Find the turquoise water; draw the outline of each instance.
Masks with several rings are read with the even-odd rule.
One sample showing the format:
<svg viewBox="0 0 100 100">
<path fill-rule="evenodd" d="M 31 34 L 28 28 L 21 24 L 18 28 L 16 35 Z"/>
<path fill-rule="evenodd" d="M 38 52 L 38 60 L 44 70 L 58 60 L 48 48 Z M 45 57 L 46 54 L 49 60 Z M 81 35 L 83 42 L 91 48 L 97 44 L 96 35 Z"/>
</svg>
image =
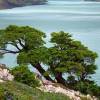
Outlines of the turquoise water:
<svg viewBox="0 0 100 100">
<path fill-rule="evenodd" d="M 73 35 L 73 39 L 74 38 L 81 41 L 92 50 L 98 53 L 99 57 L 96 61 L 97 66 L 98 64 L 98 69 L 93 77 L 98 84 L 100 84 L 100 48 L 99 44 L 100 40 L 100 3 L 98 2 L 85 2 L 81 0 L 76 0 L 78 1 L 72 0 L 69 1 L 65 0 L 50 0 L 47 5 L 43 5 L 33 6 L 22 7 L 5 10 L 1 10 L 0 13 L 0 28 L 4 28 L 9 25 L 11 24 L 24 25 L 28 25 L 33 26 L 42 30 L 47 33 L 47 37 L 46 41 L 49 41 L 50 35 L 51 32 L 55 31 L 59 31 L 63 30 L 67 32 L 69 32 Z M 4 56 L 4 58 L 0 60 L 0 63 L 4 63 L 11 67 L 12 66 L 16 64 L 16 55 L 11 55 L 9 54 Z M 12 47 L 7 47 L 10 48 Z M 48 45 L 49 47 L 49 44 Z"/>
</svg>

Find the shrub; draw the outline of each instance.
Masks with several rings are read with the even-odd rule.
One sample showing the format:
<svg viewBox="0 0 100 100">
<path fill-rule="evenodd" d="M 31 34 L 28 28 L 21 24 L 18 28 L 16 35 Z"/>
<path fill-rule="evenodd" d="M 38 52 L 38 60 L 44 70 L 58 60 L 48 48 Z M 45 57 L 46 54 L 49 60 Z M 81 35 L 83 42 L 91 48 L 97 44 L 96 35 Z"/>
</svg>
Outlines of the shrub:
<svg viewBox="0 0 100 100">
<path fill-rule="evenodd" d="M 76 83 L 75 82 L 75 77 L 73 76 L 68 76 L 67 82 L 70 84 Z"/>
<path fill-rule="evenodd" d="M 74 85 L 74 89 L 79 91 L 85 94 L 89 94 L 97 97 L 100 98 L 100 86 L 99 86 L 93 82 L 89 83 L 91 82 L 78 82 L 78 83 Z"/>
<path fill-rule="evenodd" d="M 32 87 L 36 87 L 40 85 L 39 82 L 40 81 L 35 78 L 35 74 L 28 69 L 28 66 L 24 65 L 20 65 L 22 66 L 17 66 L 12 69 L 11 71 L 14 76 L 14 80 L 15 80 L 22 83 L 26 84 Z"/>
<path fill-rule="evenodd" d="M 89 84 L 88 87 L 88 93 L 91 93 L 89 94 L 94 95 L 100 98 L 100 86 L 98 86 L 95 84 Z"/>
</svg>

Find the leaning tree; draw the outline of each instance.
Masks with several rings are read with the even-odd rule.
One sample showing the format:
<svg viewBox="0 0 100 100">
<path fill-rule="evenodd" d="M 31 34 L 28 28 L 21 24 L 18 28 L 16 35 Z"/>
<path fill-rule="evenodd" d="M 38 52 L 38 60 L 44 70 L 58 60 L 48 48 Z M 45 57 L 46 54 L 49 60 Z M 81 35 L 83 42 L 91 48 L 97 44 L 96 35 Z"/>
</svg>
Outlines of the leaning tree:
<svg viewBox="0 0 100 100">
<path fill-rule="evenodd" d="M 41 63 L 45 61 L 46 57 L 46 54 L 47 48 L 45 47 L 44 46 L 45 43 L 43 39 L 45 38 L 45 33 L 40 31 L 41 30 L 38 30 L 34 28 L 27 26 L 22 26 L 20 27 L 15 25 L 11 25 L 9 26 L 5 29 L 1 29 L 0 32 L 0 50 L 1 54 L 6 54 L 8 53 L 17 54 L 17 63 L 20 64 L 30 64 L 34 67 L 43 75 L 45 72 L 45 71 L 41 65 Z M 45 78 L 51 81 L 53 81 L 51 77 L 47 76 L 45 76 Z M 9 48 L 6 47 L 9 45 L 13 47 L 15 48 L 12 50 Z"/>
<path fill-rule="evenodd" d="M 55 32 L 51 33 L 51 38 L 50 42 L 54 45 L 53 46 L 48 48 L 43 44 L 45 44 L 44 40 L 45 36 L 45 33 L 41 32 L 41 31 L 31 27 L 27 26 L 20 26 L 10 25 L 5 29 L 1 29 L 0 32 L 0 50 L 1 54 L 11 53 L 16 54 L 17 54 L 17 63 L 20 64 L 30 64 L 40 72 L 46 79 L 51 81 L 54 82 L 53 77 L 52 79 L 51 74 L 56 80 L 59 83 L 66 85 L 66 82 L 85 81 L 85 80 L 89 75 L 94 74 L 96 69 L 95 60 L 97 56 L 98 55 L 94 52 L 93 52 L 86 47 L 80 42 L 79 41 L 75 41 L 69 33 L 66 33 L 62 31 L 60 32 Z M 14 47 L 13 51 L 9 48 L 6 47 L 9 45 L 10 45 Z M 47 70 L 44 69 L 42 65 L 42 64 L 46 64 L 47 68 Z M 64 77 L 64 74 L 68 75 L 66 76 L 68 77 Z"/>
<path fill-rule="evenodd" d="M 85 81 L 90 75 L 95 73 L 95 71 L 97 68 L 95 64 L 95 60 L 97 56 L 98 55 L 94 52 L 93 52 L 83 45 L 80 41 L 77 41 L 71 38 L 73 37 L 68 33 L 66 33 L 62 31 L 60 32 L 53 32 L 51 35 L 51 41 L 49 42 L 53 43 L 53 46 L 48 49 L 49 57 L 48 63 L 49 67 L 48 71 L 49 73 L 51 72 L 54 76 L 57 81 L 58 82 L 64 84 L 65 86 L 67 81 L 67 83 L 70 82 L 81 81 Z M 67 77 L 64 77 L 64 75 L 65 73 L 66 74 L 65 76 Z"/>
</svg>

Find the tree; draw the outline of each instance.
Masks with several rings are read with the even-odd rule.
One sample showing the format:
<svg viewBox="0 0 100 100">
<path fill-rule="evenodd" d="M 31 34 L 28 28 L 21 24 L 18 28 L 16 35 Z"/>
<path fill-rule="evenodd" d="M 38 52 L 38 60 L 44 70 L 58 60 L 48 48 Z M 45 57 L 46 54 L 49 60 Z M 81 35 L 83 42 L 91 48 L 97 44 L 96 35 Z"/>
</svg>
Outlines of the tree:
<svg viewBox="0 0 100 100">
<path fill-rule="evenodd" d="M 44 46 L 45 43 L 43 39 L 45 38 L 45 33 L 40 31 L 41 30 L 38 30 L 34 28 L 27 26 L 22 26 L 20 27 L 15 25 L 11 25 L 9 26 L 5 29 L 0 30 L 0 50 L 1 54 L 11 53 L 13 54 L 17 54 L 17 63 L 20 64 L 30 64 L 34 67 L 43 75 L 43 73 L 46 71 L 42 68 L 41 63 L 42 62 L 46 59 L 45 52 L 47 48 L 45 47 Z M 49 76 L 45 76 L 45 78 L 51 81 L 53 81 Z M 9 45 L 11 46 L 15 48 L 12 50 L 6 46 L 8 46 Z"/>
<path fill-rule="evenodd" d="M 72 36 L 69 33 L 66 33 L 62 31 L 61 32 L 54 32 L 51 34 L 52 37 L 51 37 L 51 43 L 53 43 L 53 47 L 49 48 L 50 59 L 48 63 L 49 66 L 50 66 L 50 69 L 49 69 L 53 74 L 55 76 L 55 79 L 57 80 L 57 82 L 61 83 L 66 84 L 66 79 L 68 79 L 68 80 L 71 79 L 71 82 L 72 82 L 72 78 L 77 80 L 76 81 L 85 81 L 86 78 L 89 77 L 89 75 L 94 74 L 97 67 L 96 67 L 96 65 L 95 65 L 95 59 L 96 59 L 97 55 L 95 52 L 93 52 L 83 45 L 82 43 L 73 39 L 72 39 Z M 67 78 L 63 78 L 63 75 L 65 73 L 67 74 Z M 73 80 L 73 82 L 75 82 L 75 80 Z M 72 78 L 69 77 L 72 77 Z"/>
<path fill-rule="evenodd" d="M 54 45 L 53 46 L 48 48 L 45 46 L 44 45 L 45 43 L 43 39 L 45 38 L 45 33 L 42 32 L 34 28 L 32 28 L 28 26 L 23 26 L 19 27 L 14 25 L 11 25 L 6 28 L 7 29 L 0 30 L 0 49 L 1 53 L 5 54 L 6 53 L 11 53 L 16 54 L 17 52 L 17 63 L 20 64 L 30 64 L 38 70 L 46 79 L 54 82 L 54 80 L 49 76 L 53 75 L 53 76 L 57 81 L 57 82 L 62 84 L 65 85 L 69 82 L 73 83 L 76 81 L 84 81 L 90 76 L 88 75 L 94 74 L 96 69 L 95 60 L 97 58 L 97 54 L 86 47 L 79 41 L 74 40 L 70 34 L 62 31 L 60 32 L 55 32 L 51 33 L 51 38 L 50 42 Z M 13 50 L 8 49 L 7 46 L 7 45 L 11 45 L 12 46 L 16 48 Z M 47 68 L 47 70 L 44 70 L 41 63 L 46 64 Z M 67 74 L 67 76 L 65 79 L 62 75 Z M 68 78 L 68 82 L 67 80 Z"/>
</svg>

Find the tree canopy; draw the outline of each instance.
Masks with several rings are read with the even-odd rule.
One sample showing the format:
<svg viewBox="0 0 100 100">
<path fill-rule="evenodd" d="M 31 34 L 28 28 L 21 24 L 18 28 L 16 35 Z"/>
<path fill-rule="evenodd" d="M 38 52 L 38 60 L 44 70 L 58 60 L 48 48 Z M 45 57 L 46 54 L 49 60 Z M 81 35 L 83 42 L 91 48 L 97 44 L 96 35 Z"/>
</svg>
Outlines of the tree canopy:
<svg viewBox="0 0 100 100">
<path fill-rule="evenodd" d="M 60 32 L 53 32 L 51 35 L 51 43 L 55 44 L 54 45 L 53 47 L 49 48 L 50 57 L 51 59 L 49 60 L 50 70 L 54 72 L 52 73 L 61 73 L 59 74 L 65 73 L 67 74 L 67 78 L 71 76 L 75 77 L 76 78 L 78 79 L 76 80 L 84 80 L 89 76 L 87 75 L 94 74 L 96 69 L 97 68 L 95 64 L 95 60 L 97 56 L 98 55 L 94 52 L 93 52 L 86 47 L 80 42 L 73 39 L 72 40 L 72 36 L 68 33 L 66 33 L 62 31 Z M 58 78 L 60 77 L 61 80 L 61 78 L 59 75 Z"/>
</svg>

